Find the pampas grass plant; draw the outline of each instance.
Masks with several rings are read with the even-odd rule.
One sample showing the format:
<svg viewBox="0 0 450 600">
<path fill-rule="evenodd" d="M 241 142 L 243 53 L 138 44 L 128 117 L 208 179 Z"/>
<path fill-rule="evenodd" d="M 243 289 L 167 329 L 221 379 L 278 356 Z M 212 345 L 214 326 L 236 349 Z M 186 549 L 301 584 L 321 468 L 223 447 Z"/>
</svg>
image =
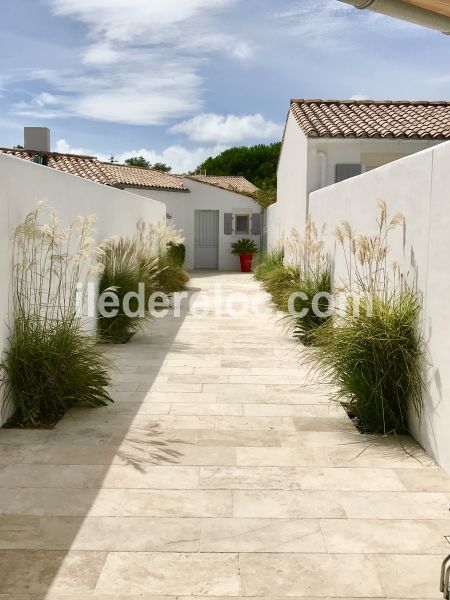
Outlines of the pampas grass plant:
<svg viewBox="0 0 450 600">
<path fill-rule="evenodd" d="M 6 410 L 11 417 L 8 425 L 24 427 L 47 427 L 53 425 L 75 401 L 91 406 L 102 406 L 112 401 L 107 391 L 110 381 L 107 362 L 94 350 L 92 338 L 83 331 L 81 313 L 78 306 L 85 294 L 87 283 L 96 267 L 97 252 L 90 234 L 93 223 L 93 217 L 80 218 L 65 229 L 59 229 L 56 214 L 52 211 L 49 224 L 40 225 L 41 205 L 16 228 L 13 240 L 12 321 L 8 347 L 0 363 Z"/>
<path fill-rule="evenodd" d="M 334 319 L 313 332 L 314 345 L 309 356 L 311 363 L 323 381 L 335 389 L 335 399 L 343 403 L 360 428 L 366 431 L 387 434 L 392 432 L 402 433 L 408 430 L 408 417 L 412 412 L 419 417 L 421 412 L 423 384 L 422 371 L 424 356 L 423 343 L 419 327 L 421 308 L 421 297 L 413 285 L 407 284 L 407 276 L 401 272 L 397 263 L 389 264 L 390 237 L 396 228 L 403 226 L 404 218 L 400 213 L 389 219 L 385 202 L 380 202 L 377 223 L 377 232 L 374 236 L 356 235 L 348 222 L 344 222 L 336 229 L 336 237 L 343 251 L 347 267 L 347 278 L 342 287 L 342 292 L 346 300 L 342 309 L 337 312 Z"/>
<path fill-rule="evenodd" d="M 323 237 L 324 229 L 320 234 L 312 219 L 309 219 L 302 234 L 294 229 L 287 238 L 280 242 L 278 246 L 281 250 L 276 249 L 264 256 L 256 268 L 255 276 L 262 284 L 264 288 L 271 296 L 273 303 L 282 311 L 288 313 L 284 320 L 287 329 L 300 341 L 305 344 L 310 344 L 312 340 L 310 332 L 322 325 L 329 316 L 322 314 L 327 312 L 329 307 L 329 300 L 325 297 L 318 298 L 317 294 L 331 293 L 331 271 L 328 257 L 324 251 Z M 306 315 L 299 316 L 300 311 L 306 311 Z M 306 299 L 300 297 L 299 293 L 306 295 Z"/>
<path fill-rule="evenodd" d="M 132 333 L 146 326 L 151 319 L 148 309 L 148 303 L 152 293 L 161 292 L 169 295 L 178 290 L 182 289 L 189 278 L 186 272 L 179 266 L 172 263 L 168 256 L 168 249 L 173 246 L 183 244 L 184 240 L 180 232 L 171 224 L 162 223 L 152 224 L 139 220 L 137 224 L 136 233 L 132 238 L 123 238 L 107 240 L 103 243 L 101 260 L 103 268 L 100 284 L 100 294 L 114 293 L 119 300 L 119 309 L 117 314 L 113 316 L 99 315 L 99 330 L 103 340 L 118 343 L 128 341 Z M 129 292 L 139 293 L 139 284 L 143 284 L 145 305 L 139 313 L 138 298 L 132 298 L 129 303 L 129 311 L 124 311 L 124 298 Z"/>
</svg>

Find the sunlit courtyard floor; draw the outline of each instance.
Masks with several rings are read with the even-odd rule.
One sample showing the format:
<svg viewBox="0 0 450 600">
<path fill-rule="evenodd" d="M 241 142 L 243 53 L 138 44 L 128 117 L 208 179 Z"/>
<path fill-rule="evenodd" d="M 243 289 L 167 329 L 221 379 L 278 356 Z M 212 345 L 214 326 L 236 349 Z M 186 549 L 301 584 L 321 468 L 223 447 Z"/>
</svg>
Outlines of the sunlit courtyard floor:
<svg viewBox="0 0 450 600">
<path fill-rule="evenodd" d="M 184 307 L 180 318 L 160 318 L 127 345 L 105 347 L 116 368 L 113 374 L 115 405 L 99 410 L 74 409 L 51 431 L 0 430 L 0 600 L 76 599 L 123 600 L 184 597 L 323 598 L 437 599 L 441 559 L 450 551 L 445 535 L 450 534 L 450 478 L 443 474 L 410 438 L 386 439 L 360 435 L 340 407 L 330 405 L 325 389 L 309 379 L 299 346 L 284 333 L 276 315 L 193 316 Z M 212 295 L 215 286 L 255 296 L 261 291 L 250 275 L 194 273 L 190 291 L 201 289 Z"/>
</svg>

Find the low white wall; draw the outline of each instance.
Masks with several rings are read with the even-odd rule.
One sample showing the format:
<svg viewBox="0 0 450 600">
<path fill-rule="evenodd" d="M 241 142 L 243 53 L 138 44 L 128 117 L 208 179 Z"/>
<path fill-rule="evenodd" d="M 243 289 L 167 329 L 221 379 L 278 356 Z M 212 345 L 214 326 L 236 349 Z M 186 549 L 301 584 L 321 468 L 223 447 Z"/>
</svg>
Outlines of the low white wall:
<svg viewBox="0 0 450 600">
<path fill-rule="evenodd" d="M 450 223 L 450 204 L 449 200 L 450 180 L 450 143 L 445 143 L 359 176 L 310 194 L 310 213 L 319 226 L 326 222 L 329 233 L 326 238 L 329 250 L 335 258 L 336 278 L 345 277 L 345 268 L 341 250 L 337 247 L 331 232 L 341 220 L 348 220 L 357 233 L 372 234 L 376 232 L 377 203 L 381 198 L 387 202 L 390 215 L 400 211 L 406 217 L 406 224 L 403 231 L 396 230 L 392 237 L 392 260 L 399 260 L 406 272 L 416 273 L 418 285 L 423 295 L 423 333 L 428 346 L 427 390 L 424 396 L 424 412 L 420 423 L 412 422 L 411 427 L 416 438 L 446 471 L 450 473 L 450 324 L 447 313 L 448 300 L 450 293 L 450 263 L 448 258 Z"/>
<path fill-rule="evenodd" d="M 260 213 L 260 207 L 251 198 L 207 184 L 184 178 L 184 184 L 190 192 L 174 192 L 128 188 L 130 192 L 144 196 L 154 198 L 165 203 L 168 215 L 172 216 L 172 221 L 177 228 L 182 229 L 186 247 L 186 260 L 185 267 L 189 270 L 194 268 L 195 225 L 194 210 L 219 210 L 219 270 L 240 270 L 239 258 L 231 254 L 231 244 L 244 236 L 254 240 L 259 246 L 260 236 L 230 235 L 224 235 L 224 213 Z"/>
<path fill-rule="evenodd" d="M 16 226 L 21 223 L 27 214 L 34 210 L 38 201 L 46 201 L 46 207 L 56 209 L 60 226 L 66 226 L 79 215 L 96 215 L 97 219 L 94 231 L 96 241 L 100 242 L 110 236 L 130 236 L 135 233 L 137 220 L 141 217 L 149 222 L 165 221 L 166 208 L 163 204 L 154 200 L 141 198 L 129 193 L 99 184 L 46 167 L 0 153 L 0 272 L 1 276 L 0 299 L 0 353 L 5 349 L 8 335 L 9 293 L 11 277 L 11 235 Z M 0 411 L 0 424 L 5 417 Z"/>
</svg>

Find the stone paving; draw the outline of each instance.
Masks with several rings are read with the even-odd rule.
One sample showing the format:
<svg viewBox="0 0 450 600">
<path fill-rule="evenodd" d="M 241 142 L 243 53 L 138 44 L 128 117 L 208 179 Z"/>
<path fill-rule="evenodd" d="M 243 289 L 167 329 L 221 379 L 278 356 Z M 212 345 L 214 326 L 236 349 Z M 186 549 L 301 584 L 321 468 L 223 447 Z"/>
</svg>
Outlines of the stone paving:
<svg viewBox="0 0 450 600">
<path fill-rule="evenodd" d="M 441 597 L 438 588 L 440 561 L 450 550 L 445 536 L 450 534 L 450 478 L 443 474 L 410 438 L 384 439 L 360 435 L 340 408 L 330 404 L 322 386 L 311 384 L 298 347 L 280 328 L 277 316 L 192 316 L 185 310 L 180 318 L 159 319 L 127 345 L 106 348 L 114 364 L 114 406 L 96 410 L 74 409 L 51 431 L 0 431 L 0 600 L 108 600 L 221 598 L 251 597 L 255 600 L 291 598 L 425 599 Z M 258 287 L 247 274 L 194 274 L 190 288 L 211 291 L 218 282 L 227 290 L 258 294 Z"/>
</svg>

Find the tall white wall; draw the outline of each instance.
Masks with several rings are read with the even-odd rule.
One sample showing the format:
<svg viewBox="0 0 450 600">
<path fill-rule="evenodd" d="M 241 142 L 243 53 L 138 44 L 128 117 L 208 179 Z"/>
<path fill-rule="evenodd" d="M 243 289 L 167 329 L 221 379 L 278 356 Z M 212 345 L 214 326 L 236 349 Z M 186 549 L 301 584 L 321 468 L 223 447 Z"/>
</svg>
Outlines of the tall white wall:
<svg viewBox="0 0 450 600">
<path fill-rule="evenodd" d="M 224 233 L 224 213 L 246 213 L 250 215 L 254 213 L 260 213 L 260 207 L 249 197 L 204 183 L 185 178 L 183 182 L 189 193 L 181 192 L 174 192 L 128 188 L 134 193 L 157 199 L 166 205 L 167 213 L 172 217 L 172 221 L 178 228 L 182 229 L 186 247 L 186 269 L 194 269 L 194 247 L 195 241 L 194 222 L 194 210 L 219 210 L 219 270 L 240 270 L 239 258 L 231 254 L 231 244 L 244 236 L 254 240 L 259 246 L 260 236 L 226 235 Z"/>
<path fill-rule="evenodd" d="M 61 226 L 66 226 L 80 215 L 96 215 L 95 236 L 97 243 L 110 236 L 131 236 L 135 233 L 137 220 L 141 217 L 149 222 L 165 221 L 165 206 L 158 201 L 146 199 L 49 168 L 0 153 L 0 272 L 1 276 L 0 299 L 0 354 L 6 346 L 8 334 L 9 300 L 9 292 L 11 277 L 11 235 L 16 226 L 21 223 L 27 214 L 35 209 L 37 201 L 45 201 L 47 207 L 56 209 Z M 0 424 L 4 414 L 0 411 Z M 2 402 L 0 397 L 0 410 Z"/>
<path fill-rule="evenodd" d="M 379 160 L 377 166 L 399 159 L 435 146 L 443 141 L 397 139 L 323 139 L 319 138 L 308 140 L 308 176 L 307 191 L 311 192 L 335 183 L 336 164 L 361 164 L 363 173 L 366 169 L 366 162 L 369 171 L 372 162 Z M 321 183 L 321 160 L 325 161 L 325 181 Z M 320 151 L 324 155 L 323 159 L 318 158 Z"/>
<path fill-rule="evenodd" d="M 308 199 L 309 193 L 335 183 L 336 164 L 361 164 L 363 172 L 377 166 L 424 150 L 441 143 L 441 141 L 423 140 L 363 139 L 331 139 L 327 138 L 307 139 L 293 115 L 289 111 L 278 168 L 278 179 L 277 202 L 268 209 L 268 241 L 269 247 L 273 246 L 294 228 L 303 229 L 308 209 Z"/>
<path fill-rule="evenodd" d="M 268 246 L 272 247 L 294 228 L 301 229 L 305 223 L 307 206 L 307 183 L 308 141 L 291 112 L 289 112 L 282 146 L 277 175 L 278 180 L 277 189 L 277 202 L 267 209 Z"/>
<path fill-rule="evenodd" d="M 448 257 L 450 246 L 450 204 L 449 200 L 450 180 L 450 143 L 446 143 L 413 155 L 362 175 L 312 193 L 310 197 L 310 212 L 317 224 L 327 223 L 329 233 L 342 220 L 348 220 L 358 233 L 375 234 L 378 200 L 385 199 L 391 214 L 400 212 L 405 215 L 406 225 L 403 231 L 396 231 L 392 238 L 392 260 L 400 260 L 404 270 L 416 275 L 419 288 L 423 295 L 423 334 L 427 344 L 429 365 L 426 373 L 428 388 L 424 396 L 424 411 L 420 424 L 412 420 L 411 427 L 414 435 L 424 447 L 446 471 L 450 473 L 450 321 L 447 314 L 450 294 L 450 263 Z M 344 277 L 346 273 L 341 252 L 330 233 L 327 237 L 328 248 L 336 260 L 336 278 Z"/>
</svg>

